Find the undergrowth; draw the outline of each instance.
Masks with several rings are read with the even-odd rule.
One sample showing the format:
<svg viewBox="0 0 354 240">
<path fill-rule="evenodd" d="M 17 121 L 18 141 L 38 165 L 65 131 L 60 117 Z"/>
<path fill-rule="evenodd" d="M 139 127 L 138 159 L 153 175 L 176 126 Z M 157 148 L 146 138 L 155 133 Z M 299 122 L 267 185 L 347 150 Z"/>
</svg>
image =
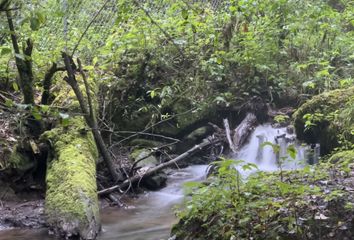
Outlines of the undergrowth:
<svg viewBox="0 0 354 240">
<path fill-rule="evenodd" d="M 350 171 L 343 171 L 342 166 L 328 163 L 323 163 L 314 167 L 306 166 L 303 170 L 289 171 L 282 171 L 282 180 L 279 172 L 269 173 L 257 171 L 243 182 L 235 166 L 240 163 L 233 160 L 226 160 L 216 163 L 220 166 L 209 183 L 195 183 L 189 184 L 188 189 L 193 191 L 192 197 L 187 200 L 183 209 L 178 211 L 177 216 L 181 219 L 179 223 L 175 225 L 172 232 L 176 235 L 177 239 L 254 239 L 335 239 L 345 239 L 353 234 L 353 213 L 354 200 L 351 193 L 353 176 L 352 165 L 349 164 Z M 242 167 L 250 168 L 247 164 Z"/>
</svg>

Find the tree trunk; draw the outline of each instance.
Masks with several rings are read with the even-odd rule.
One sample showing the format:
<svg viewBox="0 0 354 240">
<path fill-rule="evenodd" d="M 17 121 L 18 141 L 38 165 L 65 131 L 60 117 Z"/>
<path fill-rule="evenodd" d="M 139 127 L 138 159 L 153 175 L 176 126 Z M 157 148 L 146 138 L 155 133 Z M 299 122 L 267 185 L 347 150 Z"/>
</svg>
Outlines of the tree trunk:
<svg viewBox="0 0 354 240">
<path fill-rule="evenodd" d="M 75 73 L 73 67 L 75 67 L 73 61 L 67 54 L 63 52 L 62 54 L 67 72 L 68 76 L 65 78 L 66 82 L 70 85 L 74 92 L 78 100 L 81 110 L 83 113 L 86 121 L 92 132 L 94 136 L 95 141 L 100 153 L 102 156 L 105 162 L 114 181 L 116 182 L 120 180 L 120 177 L 116 170 L 111 156 L 105 144 L 100 132 L 98 128 L 97 122 L 93 114 L 92 103 L 87 104 L 77 82 L 75 77 Z M 87 83 L 85 83 L 86 88 L 87 90 Z M 86 81 L 85 76 L 83 81 Z M 89 102 L 91 99 L 88 97 Z M 88 92 L 86 94 L 90 96 Z"/>
<path fill-rule="evenodd" d="M 24 97 L 24 104 L 34 104 L 34 100 L 33 85 L 34 78 L 32 70 L 32 59 L 31 57 L 33 48 L 33 44 L 29 38 L 26 42 L 26 46 L 23 50 L 23 54 L 21 54 L 20 49 L 18 45 L 18 40 L 16 35 L 11 12 L 10 10 L 7 10 L 6 13 L 9 29 L 11 33 L 11 38 L 13 47 L 15 54 L 15 59 L 20 78 L 20 86 L 22 93 Z"/>
<path fill-rule="evenodd" d="M 232 139 L 231 137 L 231 133 L 229 125 L 228 119 L 223 119 L 225 131 L 226 132 L 226 136 L 229 146 L 233 153 L 237 153 L 236 152 L 235 144 L 234 144 Z"/>
<path fill-rule="evenodd" d="M 238 152 L 243 145 L 244 145 L 247 140 L 249 136 L 252 132 L 257 123 L 257 119 L 255 115 L 252 113 L 248 113 L 244 119 L 234 131 L 233 142 L 236 152 Z"/>
</svg>

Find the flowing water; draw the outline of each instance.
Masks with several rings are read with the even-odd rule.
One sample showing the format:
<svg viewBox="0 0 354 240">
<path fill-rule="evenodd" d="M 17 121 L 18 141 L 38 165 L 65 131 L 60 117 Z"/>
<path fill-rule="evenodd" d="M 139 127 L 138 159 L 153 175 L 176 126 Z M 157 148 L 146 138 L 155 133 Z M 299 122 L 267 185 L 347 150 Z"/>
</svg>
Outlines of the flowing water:
<svg viewBox="0 0 354 240">
<path fill-rule="evenodd" d="M 184 182 L 202 180 L 205 175 L 207 166 L 203 165 L 198 165 L 172 172 L 169 177 L 166 187 L 159 191 L 153 192 L 148 192 L 136 199 L 133 199 L 128 203 L 129 207 L 125 209 L 109 208 L 102 211 L 102 220 L 103 230 L 99 238 L 101 240 L 165 240 L 169 238 L 170 228 L 176 220 L 172 209 L 174 205 L 182 202 L 183 196 L 183 190 L 182 186 Z M 251 135 L 249 141 L 241 150 L 237 155 L 232 156 L 232 158 L 245 160 L 247 162 L 256 164 L 260 170 L 267 171 L 273 171 L 278 169 L 280 160 L 282 160 L 282 165 L 283 169 L 295 169 L 304 165 L 304 160 L 309 158 L 309 148 L 296 142 L 295 135 L 288 132 L 286 128 L 274 128 L 269 124 L 257 126 Z M 37 240 L 53 240 L 54 238 L 47 235 L 46 230 L 5 230 L 0 232 L 0 240 L 25 240 L 30 239 Z M 296 159 L 288 158 L 287 149 L 292 144 L 296 150 Z M 262 146 L 266 141 L 280 146 L 279 154 L 275 153 L 271 146 Z M 315 154 L 311 156 L 315 162 L 319 156 Z M 315 153 L 319 149 L 315 147 Z"/>
<path fill-rule="evenodd" d="M 297 142 L 295 134 L 291 133 L 291 130 L 285 127 L 281 128 L 275 128 L 271 126 L 271 124 L 258 125 L 251 135 L 248 143 L 244 146 L 242 148 L 238 154 L 234 154 L 231 158 L 243 160 L 249 163 L 253 163 L 257 165 L 259 170 L 264 171 L 274 171 L 278 170 L 280 166 L 284 169 L 288 170 L 293 169 L 297 169 L 303 166 L 309 157 L 309 147 L 301 144 Z M 287 150 L 290 146 L 294 147 L 296 154 L 295 159 L 292 159 L 287 152 Z M 279 152 L 273 150 L 273 148 L 269 145 L 265 145 L 266 142 L 273 144 L 279 145 Z"/>
<path fill-rule="evenodd" d="M 174 172 L 169 178 L 166 188 L 156 192 L 150 192 L 129 204 L 135 207 L 130 209 L 111 211 L 110 209 L 106 209 L 103 213 L 102 219 L 103 223 L 103 233 L 100 239 L 103 240 L 113 240 L 117 239 L 122 240 L 158 240 L 163 239 L 165 240 L 169 238 L 170 230 L 171 226 L 176 220 L 172 209 L 174 205 L 181 202 L 184 196 L 182 186 L 184 182 L 202 180 L 205 176 L 207 165 L 196 165 Z"/>
<path fill-rule="evenodd" d="M 103 232 L 100 235 L 99 240 L 162 240 L 168 240 L 170 233 L 170 228 L 176 221 L 173 211 L 173 207 L 177 204 L 182 202 L 183 198 L 183 182 L 202 180 L 205 176 L 207 167 L 206 165 L 197 165 L 172 172 L 169 176 L 167 183 L 167 187 L 155 192 L 148 192 L 136 199 L 132 199 L 128 204 L 130 206 L 125 209 L 109 208 L 103 210 L 101 216 Z M 30 230 L 14 229 L 8 230 L 0 231 L 0 240 L 52 240 L 56 238 L 47 235 L 47 231 L 42 229 L 38 230 Z"/>
</svg>

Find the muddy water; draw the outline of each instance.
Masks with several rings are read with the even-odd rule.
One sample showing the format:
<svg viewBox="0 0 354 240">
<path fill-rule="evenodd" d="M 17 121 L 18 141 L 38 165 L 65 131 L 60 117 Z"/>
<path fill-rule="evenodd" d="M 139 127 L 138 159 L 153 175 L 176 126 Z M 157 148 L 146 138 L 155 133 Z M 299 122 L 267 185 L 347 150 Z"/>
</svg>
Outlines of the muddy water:
<svg viewBox="0 0 354 240">
<path fill-rule="evenodd" d="M 132 200 L 128 203 L 129 207 L 126 209 L 119 209 L 115 208 L 102 210 L 102 220 L 103 230 L 98 239 L 102 240 L 167 240 L 169 237 L 170 229 L 176 219 L 173 213 L 173 206 L 183 201 L 183 182 L 202 180 L 205 176 L 206 166 L 200 165 L 190 167 L 176 171 L 170 174 L 166 187 L 159 191 L 153 192 L 148 192 L 140 197 Z M 46 230 L 23 230 L 16 229 L 0 231 L 0 240 L 53 240 L 54 238 L 48 235 Z"/>
</svg>

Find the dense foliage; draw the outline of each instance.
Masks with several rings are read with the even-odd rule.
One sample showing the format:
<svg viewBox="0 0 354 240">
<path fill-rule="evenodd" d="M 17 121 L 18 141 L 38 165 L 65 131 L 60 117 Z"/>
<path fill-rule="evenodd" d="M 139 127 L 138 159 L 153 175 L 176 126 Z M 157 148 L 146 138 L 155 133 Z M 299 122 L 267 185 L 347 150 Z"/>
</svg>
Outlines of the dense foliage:
<svg viewBox="0 0 354 240">
<path fill-rule="evenodd" d="M 179 239 L 284 239 L 317 239 L 350 238 L 353 233 L 353 199 L 351 195 L 351 181 L 353 177 L 353 155 L 348 162 L 336 165 L 322 164 L 313 168 L 308 166 L 298 171 L 278 173 L 271 173 L 257 172 L 244 181 L 235 168 L 235 163 L 240 169 L 240 161 L 227 160 L 217 163 L 220 167 L 218 171 L 208 184 L 188 184 L 188 188 L 193 191 L 192 198 L 186 202 L 184 209 L 177 214 L 181 219 L 172 232 Z M 248 165 L 242 164 L 244 169 L 249 169 Z"/>
<path fill-rule="evenodd" d="M 101 137 L 115 133 L 121 139 L 127 136 L 119 133 L 148 129 L 155 133 L 155 123 L 161 121 L 169 128 L 185 128 L 205 116 L 216 109 L 237 112 L 254 99 L 260 100 L 265 108 L 300 107 L 294 116 L 298 136 L 311 143 L 324 140 L 328 163 L 292 172 L 269 173 L 257 172 L 244 182 L 234 165 L 241 162 L 226 160 L 216 163 L 218 170 L 208 184 L 192 184 L 194 194 L 178 214 L 182 221 L 173 229 L 178 239 L 328 239 L 334 236 L 345 239 L 353 236 L 353 172 L 354 100 L 353 96 L 354 54 L 354 5 L 352 0 L 229 0 L 213 6 L 203 1 L 173 0 L 154 1 L 120 0 L 75 1 L 39 0 L 32 1 L 0 0 L 0 108 L 12 122 L 0 121 L 7 128 L 2 134 L 12 141 L 7 154 L 21 152 L 16 160 L 21 161 L 21 155 L 31 154 L 32 166 L 38 166 L 42 157 L 42 170 L 47 168 L 46 162 L 62 156 L 40 155 L 42 144 L 40 135 L 49 130 L 55 132 L 68 131 L 81 112 L 85 119 L 72 137 L 83 137 L 91 129 L 100 152 L 110 156 Z M 96 196 L 93 158 L 91 160 L 89 197 Z M 122 178 L 111 161 L 110 171 L 115 183 Z M 274 117 L 277 122 L 289 121 L 290 117 L 284 114 Z M 75 141 L 71 140 L 63 145 L 76 152 Z M 12 164 L 0 162 L 0 168 L 7 168 Z M 177 136 L 169 131 L 160 129 L 163 134 Z M 256 167 L 242 164 L 245 169 Z M 65 156 L 71 163 L 71 156 Z M 19 138 L 21 143 L 14 146 Z M 106 137 L 108 143 L 113 139 Z M 85 154 L 79 155 L 85 160 Z"/>
<path fill-rule="evenodd" d="M 312 94 L 339 87 L 346 87 L 352 84 L 353 66 L 353 4 L 349 1 L 231 1 L 212 9 L 208 4 L 189 3 L 184 1 L 165 1 L 161 5 L 148 0 L 146 4 L 120 0 L 114 8 L 105 7 L 101 16 L 109 16 L 116 21 L 112 27 L 112 21 L 102 22 L 103 17 L 99 17 L 88 31 L 79 46 L 79 50 L 85 56 L 88 70 L 98 72 L 97 81 L 102 84 L 102 95 L 107 97 L 106 102 L 120 102 L 118 108 L 113 109 L 110 117 L 117 116 L 127 120 L 135 119 L 144 112 L 157 119 L 175 113 L 171 108 L 177 102 L 182 102 L 185 108 L 202 108 L 211 104 L 227 105 L 245 103 L 251 96 L 258 95 L 270 102 L 274 102 L 280 105 L 295 104 Z M 17 26 L 21 42 L 31 37 L 35 43 L 33 57 L 36 79 L 35 86 L 38 91 L 42 86 L 41 79 L 49 67 L 48 62 L 60 60 L 60 51 L 66 46 L 72 50 L 90 22 L 90 14 L 105 2 L 89 3 L 69 3 L 68 14 L 57 1 L 37 1 L 30 4 L 23 3 Z M 2 27 L 1 61 L 3 66 L 0 72 L 2 81 L 8 88 L 12 88 L 15 74 L 13 66 L 10 40 L 6 32 L 6 28 Z M 69 28 L 62 25 L 63 17 L 67 17 Z M 77 19 L 86 24 L 79 23 Z"/>
</svg>

